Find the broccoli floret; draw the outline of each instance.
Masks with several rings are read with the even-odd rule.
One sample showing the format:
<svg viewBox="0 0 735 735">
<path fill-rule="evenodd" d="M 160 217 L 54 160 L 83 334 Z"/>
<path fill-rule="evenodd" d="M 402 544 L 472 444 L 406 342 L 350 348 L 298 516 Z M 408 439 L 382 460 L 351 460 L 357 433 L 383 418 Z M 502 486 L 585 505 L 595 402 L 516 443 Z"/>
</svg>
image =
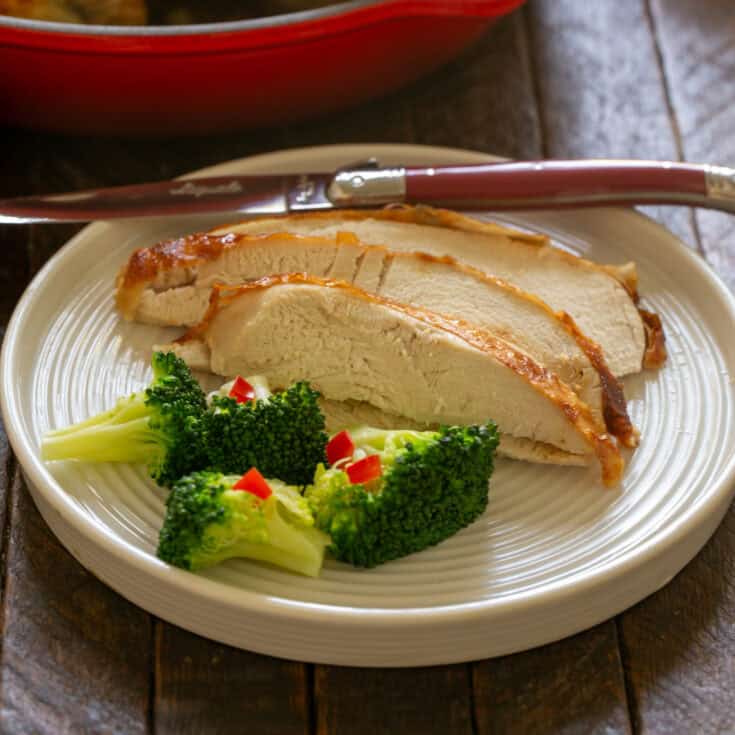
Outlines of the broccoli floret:
<svg viewBox="0 0 735 735">
<path fill-rule="evenodd" d="M 266 480 L 273 494 L 264 500 L 246 491 L 231 489 L 240 476 L 203 471 L 186 476 L 175 484 L 167 500 L 167 511 L 160 534 L 157 554 L 162 560 L 184 569 L 195 570 L 214 565 L 230 558 L 241 557 L 268 562 L 308 576 L 317 576 L 322 566 L 325 549 L 329 542 L 328 536 L 313 527 L 313 517 L 306 502 L 296 489 L 276 480 Z"/>
<path fill-rule="evenodd" d="M 153 380 L 146 390 L 122 399 L 110 410 L 64 429 L 48 432 L 42 441 L 42 457 L 46 460 L 80 460 L 92 462 L 126 462 L 147 464 L 151 475 L 160 485 L 170 485 L 186 473 L 202 468 L 205 463 L 201 434 L 206 406 L 205 395 L 185 362 L 172 353 L 155 352 L 152 358 Z"/>
<path fill-rule="evenodd" d="M 297 382 L 284 391 L 275 393 L 266 398 L 240 403 L 226 396 L 214 395 L 207 415 L 206 448 L 208 459 L 207 468 L 225 473 L 242 473 L 254 465 L 267 477 L 276 477 L 291 485 L 305 485 L 312 481 L 317 464 L 325 461 L 325 449 L 327 438 L 324 419 L 318 404 L 319 393 L 304 382 Z"/>
<path fill-rule="evenodd" d="M 321 465 L 317 470 L 313 484 L 306 489 L 305 495 L 313 511 L 317 527 L 329 534 L 332 540 L 329 550 L 336 558 L 357 566 L 370 567 L 422 550 L 451 536 L 481 515 L 487 506 L 488 482 L 493 470 L 495 452 L 499 439 L 496 426 L 490 421 L 485 426 L 444 427 L 437 431 L 396 431 L 362 428 L 350 432 L 355 448 L 353 459 L 377 453 L 381 458 L 382 475 L 365 484 L 350 484 L 349 474 L 338 466 L 326 469 Z"/>
</svg>

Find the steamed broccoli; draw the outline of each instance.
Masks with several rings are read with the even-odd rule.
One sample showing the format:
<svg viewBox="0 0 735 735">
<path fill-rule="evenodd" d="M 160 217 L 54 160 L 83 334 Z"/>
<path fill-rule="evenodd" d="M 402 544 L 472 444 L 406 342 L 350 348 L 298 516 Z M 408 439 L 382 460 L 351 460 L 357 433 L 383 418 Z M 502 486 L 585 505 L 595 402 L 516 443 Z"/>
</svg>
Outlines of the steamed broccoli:
<svg viewBox="0 0 735 735">
<path fill-rule="evenodd" d="M 212 472 L 197 472 L 183 478 L 175 484 L 167 501 L 167 511 L 160 534 L 157 554 L 162 560 L 185 569 L 197 570 L 237 556 L 268 562 L 308 576 L 318 576 L 329 538 L 313 527 L 313 517 L 306 502 L 296 489 L 276 480 L 264 480 L 257 471 L 251 470 L 242 477 Z"/>
<path fill-rule="evenodd" d="M 247 378 L 253 385 L 255 398 L 246 402 L 239 402 L 221 392 L 212 396 L 210 409 L 207 414 L 205 438 L 208 468 L 225 473 L 241 473 L 254 465 L 267 477 L 276 477 L 291 485 L 304 485 L 311 482 L 317 465 L 325 460 L 325 449 L 327 438 L 324 419 L 317 401 L 319 394 L 304 382 L 295 383 L 286 390 L 269 395 L 263 380 L 258 378 Z"/>
<path fill-rule="evenodd" d="M 416 552 L 446 539 L 476 519 L 487 505 L 488 482 L 493 470 L 494 457 L 499 438 L 496 426 L 489 421 L 486 426 L 444 427 L 437 431 L 382 430 L 365 427 L 335 436 L 326 451 L 332 456 L 332 447 L 339 444 L 341 457 L 330 469 L 318 468 L 312 485 L 307 488 L 305 494 L 314 514 L 316 526 L 330 535 L 332 540 L 329 550 L 336 558 L 357 566 L 370 567 Z"/>
<path fill-rule="evenodd" d="M 200 438 L 206 406 L 205 395 L 183 360 L 171 353 L 155 352 L 152 358 L 153 380 L 146 390 L 122 399 L 110 410 L 64 429 L 47 432 L 42 441 L 42 457 L 46 460 L 81 460 L 95 462 L 126 462 L 147 464 L 151 475 L 160 485 L 169 485 L 186 473 L 204 466 L 203 444 Z"/>
</svg>

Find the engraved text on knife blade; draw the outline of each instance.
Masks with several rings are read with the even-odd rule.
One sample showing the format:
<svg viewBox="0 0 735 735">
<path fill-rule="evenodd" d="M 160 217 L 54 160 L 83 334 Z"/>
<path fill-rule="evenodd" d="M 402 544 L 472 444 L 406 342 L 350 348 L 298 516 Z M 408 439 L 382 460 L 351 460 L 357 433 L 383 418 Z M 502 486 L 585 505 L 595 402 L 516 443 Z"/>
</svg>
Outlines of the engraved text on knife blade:
<svg viewBox="0 0 735 735">
<path fill-rule="evenodd" d="M 170 190 L 171 195 L 184 196 L 192 196 L 198 199 L 199 197 L 227 194 L 239 194 L 244 192 L 242 185 L 237 181 L 233 181 L 222 184 L 212 185 L 203 185 L 192 182 L 187 182 L 179 187 Z"/>
</svg>

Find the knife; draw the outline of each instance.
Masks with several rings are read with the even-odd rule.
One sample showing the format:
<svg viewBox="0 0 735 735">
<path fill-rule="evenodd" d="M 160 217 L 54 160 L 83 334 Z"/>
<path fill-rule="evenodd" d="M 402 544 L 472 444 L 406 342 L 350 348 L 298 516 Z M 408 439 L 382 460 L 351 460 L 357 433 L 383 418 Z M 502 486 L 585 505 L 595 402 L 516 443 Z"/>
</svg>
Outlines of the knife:
<svg viewBox="0 0 735 735">
<path fill-rule="evenodd" d="M 136 185 L 0 200 L 0 224 L 100 220 L 120 218 L 226 212 L 254 215 L 271 215 L 295 212 L 381 206 L 391 204 L 424 204 L 461 209 L 515 210 L 651 204 L 676 204 L 718 209 L 735 214 L 735 169 L 723 166 L 662 161 L 622 160 L 572 160 L 512 161 L 469 165 L 441 166 L 381 167 L 374 158 L 332 172 L 279 175 L 224 176 L 156 182 Z"/>
</svg>

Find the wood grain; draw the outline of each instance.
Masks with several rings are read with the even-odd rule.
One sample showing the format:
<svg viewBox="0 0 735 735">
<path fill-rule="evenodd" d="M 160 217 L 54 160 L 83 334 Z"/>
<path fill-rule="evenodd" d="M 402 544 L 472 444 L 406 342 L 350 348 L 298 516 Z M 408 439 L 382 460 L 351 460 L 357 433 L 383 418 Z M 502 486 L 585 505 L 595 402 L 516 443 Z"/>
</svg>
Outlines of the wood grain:
<svg viewBox="0 0 735 735">
<path fill-rule="evenodd" d="M 15 306 L 29 278 L 28 262 L 25 247 L 28 235 L 26 228 L 0 224 L 0 244 L 2 255 L 0 259 L 0 328 L 3 334 Z M 4 133 L 0 128 L 0 138 L 5 144 L 0 147 L 0 154 L 3 160 L 0 166 L 0 198 L 18 196 L 33 190 L 27 156 L 22 146 L 15 145 L 16 135 L 9 131 Z M 3 491 L 8 485 L 3 485 Z"/>
<path fill-rule="evenodd" d="M 156 683 L 154 732 L 158 735 L 207 735 L 246 732 L 280 735 L 308 735 L 310 724 L 310 692 L 304 665 L 259 655 L 216 644 L 174 626 L 158 623 L 156 639 Z"/>
<path fill-rule="evenodd" d="M 620 624 L 624 664 L 632 685 L 633 709 L 637 731 L 644 734 L 683 732 L 710 735 L 735 732 L 735 555 L 735 509 L 731 509 L 721 527 L 699 555 L 666 587 L 622 615 Z"/>
<path fill-rule="evenodd" d="M 477 734 L 482 735 L 501 733 L 562 733 L 566 735 L 586 735 L 593 732 L 608 733 L 630 733 L 622 670 L 618 652 L 615 626 L 606 624 L 560 642 L 521 654 L 474 664 L 474 696 L 477 715 Z"/>
<path fill-rule="evenodd" d="M 352 735 L 374 735 L 378 733 L 399 733 L 403 735 L 427 735 L 431 733 L 460 735 L 472 733 L 471 681 L 468 666 L 458 665 L 445 667 L 402 669 L 366 669 L 317 666 L 315 676 L 315 699 L 316 733 L 320 735 L 348 733 Z"/>
<path fill-rule="evenodd" d="M 531 158 L 541 156 L 541 135 L 536 101 L 533 88 L 528 45 L 523 13 L 517 12 L 500 22 L 461 58 L 450 64 L 438 73 L 411 88 L 407 96 L 411 111 L 415 141 L 422 144 L 469 148 L 508 157 Z"/>
<path fill-rule="evenodd" d="M 735 164 L 735 60 L 735 5 L 729 0 L 665 0 L 652 0 L 651 12 L 667 78 L 673 110 L 678 121 L 683 149 L 688 160 L 731 165 Z M 735 216 L 698 209 L 696 219 L 707 260 L 731 287 L 735 286 Z"/>
<path fill-rule="evenodd" d="M 636 727 L 643 733 L 676 732 L 721 733 L 735 731 L 735 627 L 735 512 L 731 509 L 716 535 L 695 560 L 669 585 L 622 616 L 620 626 L 626 672 L 631 682 Z M 686 159 L 730 163 L 735 162 L 735 142 L 731 134 L 735 123 L 733 79 L 735 75 L 735 8 L 732 3 L 720 0 L 704 3 L 693 0 L 652 1 L 651 16 L 667 80 L 667 87 Z M 732 287 L 735 283 L 735 221 L 732 217 L 698 210 L 696 220 L 707 259 Z"/>
<path fill-rule="evenodd" d="M 148 724 L 152 648 L 149 616 L 111 591 L 82 568 L 56 541 L 36 510 L 15 466 L 10 499 L 10 525 L 4 569 L 2 672 L 2 701 L 0 705 L 0 730 L 4 733 L 146 733 Z M 8 131 L 3 140 L 8 144 L 9 176 L 1 178 L 4 196 L 65 189 L 98 181 L 99 173 L 79 178 L 74 167 L 57 170 L 53 163 L 65 157 L 52 154 L 55 146 L 66 149 L 62 142 L 20 131 Z M 0 318 L 5 325 L 10 311 L 31 276 L 78 227 L 3 227 L 0 233 L 4 256 L 0 266 Z"/>
<path fill-rule="evenodd" d="M 15 226 L 0 226 L 0 246 L 3 252 L 0 262 L 0 337 L 5 334 L 5 329 L 16 305 L 28 281 L 30 272 L 26 250 L 26 245 L 28 234 Z"/>
<path fill-rule="evenodd" d="M 690 160 L 712 160 L 713 150 L 705 157 L 696 120 L 717 97 L 714 86 L 708 91 L 702 80 L 691 83 L 691 73 L 722 80 L 734 77 L 696 62 L 708 54 L 701 48 L 731 47 L 730 62 L 735 58 L 732 34 L 734 14 L 731 3 L 654 2 L 651 16 L 643 2 L 600 3 L 584 7 L 568 2 L 531 5 L 538 27 L 534 51 L 539 54 L 539 73 L 544 105 L 544 126 L 552 155 L 668 157 L 686 156 Z M 731 514 L 719 534 L 693 566 L 697 571 L 686 570 L 674 583 L 622 617 L 621 636 L 635 729 L 644 732 L 726 732 L 735 725 L 735 711 L 728 704 L 734 681 L 732 630 L 725 621 L 735 619 L 735 597 L 725 581 L 735 559 Z M 703 222 L 722 222 L 720 217 L 699 212 L 697 217 L 706 254 L 728 273 L 735 275 L 735 263 L 721 229 L 703 226 Z M 690 219 L 681 219 L 682 209 L 676 215 L 653 212 L 686 241 L 695 243 L 697 234 Z M 730 128 L 735 120 L 730 108 L 722 108 L 722 115 L 730 115 Z M 713 573 L 718 567 L 725 574 L 716 581 Z M 693 22 L 697 15 L 710 19 L 708 23 Z M 727 151 L 732 138 L 722 136 L 730 142 L 718 146 Z M 572 101 L 575 95 L 582 95 L 578 105 Z M 698 673 L 692 677 L 691 664 Z M 658 77 L 664 71 L 667 80 Z"/>
<path fill-rule="evenodd" d="M 350 143 L 412 142 L 411 119 L 405 97 L 399 93 L 371 101 L 358 108 L 341 111 L 311 123 L 295 123 L 284 127 L 282 131 L 282 148 Z"/>
<path fill-rule="evenodd" d="M 644 0 L 631 0 L 582 3 L 571 0 L 557 0 L 553 2 L 532 2 L 529 6 L 531 45 L 541 104 L 541 117 L 546 156 L 558 158 L 577 157 L 679 159 L 680 154 L 668 110 L 665 90 Z M 697 246 L 690 209 L 654 207 L 643 210 L 659 220 L 692 247 Z"/>
<path fill-rule="evenodd" d="M 5 590 L 3 602 L 2 701 L 0 708 L 0 732 L 10 735 L 29 733 L 56 735 L 102 732 L 129 735 L 146 732 L 149 700 L 151 641 L 149 615 L 120 597 L 83 569 L 59 544 L 38 513 L 16 469 L 13 479 L 10 512 L 10 531 Z"/>
</svg>

